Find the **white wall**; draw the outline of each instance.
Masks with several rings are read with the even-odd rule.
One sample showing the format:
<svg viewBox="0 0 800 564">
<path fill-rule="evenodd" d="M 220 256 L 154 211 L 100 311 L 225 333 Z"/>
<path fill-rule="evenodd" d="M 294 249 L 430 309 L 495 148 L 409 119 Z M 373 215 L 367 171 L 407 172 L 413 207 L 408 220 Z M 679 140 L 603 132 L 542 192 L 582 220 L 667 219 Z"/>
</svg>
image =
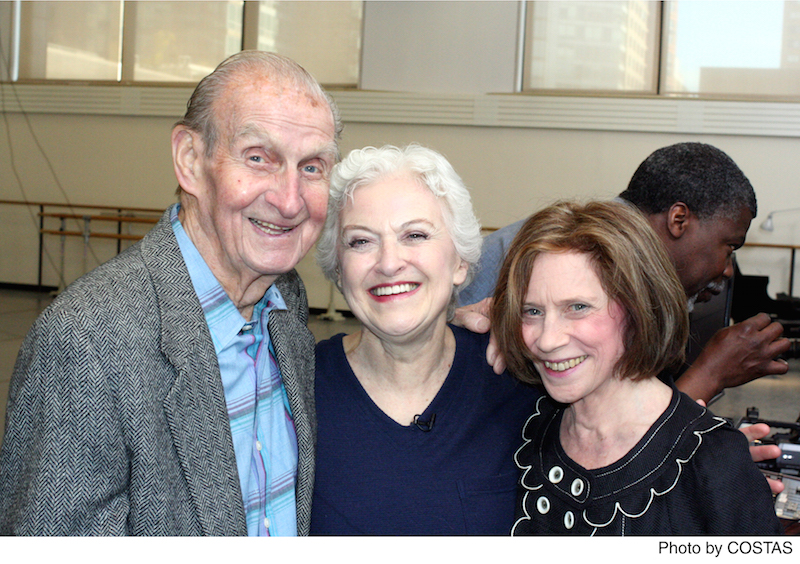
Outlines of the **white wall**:
<svg viewBox="0 0 800 564">
<path fill-rule="evenodd" d="M 399 94 L 393 99 L 363 96 L 347 92 L 334 92 L 341 100 L 345 125 L 342 152 L 368 145 L 422 143 L 445 154 L 472 189 L 476 210 L 485 226 L 501 227 L 560 197 L 611 198 L 623 190 L 636 167 L 652 150 L 679 141 L 703 141 L 725 150 L 741 166 L 756 188 L 760 210 L 747 239 L 754 242 L 800 244 L 800 213 L 778 214 L 774 233 L 759 232 L 758 225 L 771 210 L 800 207 L 800 104 L 771 104 L 752 115 L 753 103 L 669 102 L 641 99 L 500 96 L 493 98 L 427 97 Z M 174 201 L 174 181 L 168 135 L 190 91 L 173 88 L 135 89 L 96 88 L 89 93 L 98 100 L 67 99 L 76 87 L 17 89 L 0 84 L 0 198 L 164 208 Z M 392 39 L 386 24 L 399 24 L 395 3 L 367 3 L 363 85 L 392 90 L 414 89 L 413 77 L 428 76 L 429 83 L 416 85 L 417 90 L 472 92 L 483 82 L 465 83 L 463 72 L 449 76 L 450 84 L 433 83 L 431 77 L 450 63 L 488 77 L 493 62 L 459 55 L 443 47 L 454 30 L 441 22 L 454 18 L 445 2 L 415 3 L 404 12 L 405 29 L 415 29 L 403 47 Z M 37 224 L 25 208 L 0 206 L 0 282 L 32 284 L 36 281 Z M 461 25 L 477 25 L 468 40 L 507 53 L 517 38 L 509 36 L 516 25 L 516 2 L 467 3 L 472 13 L 459 15 Z M 789 252 L 746 248 L 738 253 L 743 272 L 770 276 L 770 293 L 787 290 Z M 91 239 L 91 251 L 85 255 L 81 239 L 66 240 L 66 277 L 68 282 L 115 253 L 114 244 Z M 312 307 L 326 308 L 329 290 L 310 256 L 299 267 L 308 287 Z M 44 284 L 57 285 L 60 256 L 59 238 L 47 237 Z M 399 61 L 430 64 L 405 76 L 403 84 L 392 84 L 378 73 L 383 59 L 385 68 L 401 68 Z M 397 111 L 406 106 L 421 108 L 408 114 Z M 373 58 L 389 44 L 395 51 Z M 489 40 L 500 30 L 506 41 Z"/>
<path fill-rule="evenodd" d="M 430 2 L 411 1 L 365 2 L 363 19 L 364 25 L 360 88 L 368 90 L 463 93 L 515 92 L 520 2 L 507 0 L 487 2 L 464 1 Z"/>
<path fill-rule="evenodd" d="M 623 190 L 635 168 L 652 150 L 679 141 L 703 141 L 725 150 L 738 163 L 756 187 L 760 212 L 750 231 L 748 241 L 757 242 L 800 244 L 800 213 L 778 214 L 774 233 L 761 232 L 757 226 L 771 210 L 800 206 L 800 190 L 796 182 L 800 175 L 800 138 L 673 134 L 544 129 L 365 123 L 346 122 L 342 146 L 343 152 L 366 145 L 401 144 L 416 141 L 446 154 L 472 190 L 476 211 L 485 226 L 498 227 L 523 217 L 545 204 L 562 197 L 611 198 Z M 23 199 L 10 164 L 11 145 L 27 199 L 63 202 L 64 198 L 32 136 L 33 130 L 70 202 L 164 208 L 174 201 L 175 182 L 170 161 L 169 134 L 174 118 L 156 118 L 30 114 L 30 130 L 22 114 L 7 114 L 0 125 L 0 199 Z M 35 283 L 36 225 L 18 209 L 0 205 L 0 282 Z M 770 292 L 785 291 L 788 283 L 788 252 L 744 248 L 739 254 L 744 272 L 771 276 Z M 308 285 L 312 307 L 327 307 L 328 289 L 311 257 L 299 267 Z M 68 240 L 68 280 L 82 273 L 84 257 L 81 239 Z M 91 240 L 99 261 L 114 253 L 106 242 Z M 50 237 L 47 246 L 54 263 L 58 263 L 60 246 L 56 237 Z M 45 268 L 45 284 L 58 285 L 58 278 L 52 267 Z M 97 262 L 90 253 L 87 263 L 90 268 Z"/>
</svg>

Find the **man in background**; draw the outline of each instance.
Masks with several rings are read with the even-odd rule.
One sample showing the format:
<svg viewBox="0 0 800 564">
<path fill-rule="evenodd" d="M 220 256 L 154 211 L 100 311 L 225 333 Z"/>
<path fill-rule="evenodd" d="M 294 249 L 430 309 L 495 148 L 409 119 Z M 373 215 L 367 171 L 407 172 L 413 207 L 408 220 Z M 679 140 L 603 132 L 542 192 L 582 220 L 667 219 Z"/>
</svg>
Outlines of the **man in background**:
<svg viewBox="0 0 800 564">
<path fill-rule="evenodd" d="M 691 307 L 696 303 L 708 301 L 722 290 L 724 281 L 734 276 L 733 253 L 744 244 L 748 228 L 757 211 L 755 191 L 742 171 L 728 155 L 713 146 L 700 143 L 680 143 L 656 150 L 642 162 L 619 198 L 634 205 L 643 212 L 663 242 L 675 266 Z M 785 374 L 788 370 L 787 363 L 775 358 L 788 350 L 790 342 L 782 336 L 783 327 L 763 313 L 719 331 L 711 338 L 695 361 L 675 380 L 678 388 L 693 398 L 709 401 L 725 388 L 737 386 L 768 374 Z M 460 305 L 476 303 L 492 295 L 499 270 L 508 246 L 525 220 L 521 220 L 487 236 L 484 242 L 479 270 L 472 283 L 459 293 Z"/>
</svg>

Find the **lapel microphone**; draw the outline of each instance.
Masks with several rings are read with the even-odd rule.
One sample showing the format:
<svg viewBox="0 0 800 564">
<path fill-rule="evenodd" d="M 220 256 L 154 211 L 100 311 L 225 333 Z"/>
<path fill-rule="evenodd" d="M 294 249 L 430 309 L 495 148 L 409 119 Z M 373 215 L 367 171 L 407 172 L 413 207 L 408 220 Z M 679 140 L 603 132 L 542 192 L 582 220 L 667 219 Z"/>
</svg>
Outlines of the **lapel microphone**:
<svg viewBox="0 0 800 564">
<path fill-rule="evenodd" d="M 424 421 L 420 420 L 421 415 L 415 415 L 413 419 L 413 424 L 419 429 L 424 432 L 429 432 L 432 430 L 436 417 L 435 413 L 431 415 L 430 420 Z"/>
</svg>

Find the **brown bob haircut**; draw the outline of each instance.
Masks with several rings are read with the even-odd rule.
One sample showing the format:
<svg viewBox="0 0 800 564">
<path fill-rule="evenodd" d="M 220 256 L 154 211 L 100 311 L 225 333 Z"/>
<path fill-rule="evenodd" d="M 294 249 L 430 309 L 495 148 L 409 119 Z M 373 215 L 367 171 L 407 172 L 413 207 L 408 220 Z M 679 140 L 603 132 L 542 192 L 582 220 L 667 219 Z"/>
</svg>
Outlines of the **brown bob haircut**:
<svg viewBox="0 0 800 564">
<path fill-rule="evenodd" d="M 540 383 L 541 379 L 534 366 L 532 354 L 522 339 L 522 312 L 534 263 L 539 254 L 575 252 L 587 255 L 608 298 L 620 305 L 625 314 L 623 342 L 625 349 L 616 366 L 616 376 L 622 378 L 641 379 L 658 375 L 662 370 L 676 366 L 684 360 L 688 329 L 687 297 L 663 245 L 645 218 L 633 206 L 617 202 L 592 202 L 585 204 L 561 201 L 536 213 L 528 219 L 511 244 L 499 275 L 491 315 L 492 329 L 510 372 L 524 382 Z"/>
</svg>

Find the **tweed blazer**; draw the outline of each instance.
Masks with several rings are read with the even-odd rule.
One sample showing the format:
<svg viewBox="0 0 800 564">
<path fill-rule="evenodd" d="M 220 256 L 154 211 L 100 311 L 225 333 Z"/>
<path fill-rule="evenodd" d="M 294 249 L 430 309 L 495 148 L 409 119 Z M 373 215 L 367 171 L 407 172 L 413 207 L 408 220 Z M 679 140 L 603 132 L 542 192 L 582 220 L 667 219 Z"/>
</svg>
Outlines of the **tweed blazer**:
<svg viewBox="0 0 800 564">
<path fill-rule="evenodd" d="M 5 435 L 0 454 L 0 533 L 50 535 L 245 535 L 247 528 L 222 383 L 212 339 L 169 221 L 169 210 L 143 240 L 70 285 L 36 321 L 21 347 L 10 386 Z M 304 286 L 294 270 L 275 281 L 289 309 L 271 312 L 268 325 L 295 423 L 299 453 L 297 497 L 298 534 L 308 534 L 313 483 L 316 424 L 314 409 L 314 339 L 306 326 L 308 311 Z"/>
</svg>

